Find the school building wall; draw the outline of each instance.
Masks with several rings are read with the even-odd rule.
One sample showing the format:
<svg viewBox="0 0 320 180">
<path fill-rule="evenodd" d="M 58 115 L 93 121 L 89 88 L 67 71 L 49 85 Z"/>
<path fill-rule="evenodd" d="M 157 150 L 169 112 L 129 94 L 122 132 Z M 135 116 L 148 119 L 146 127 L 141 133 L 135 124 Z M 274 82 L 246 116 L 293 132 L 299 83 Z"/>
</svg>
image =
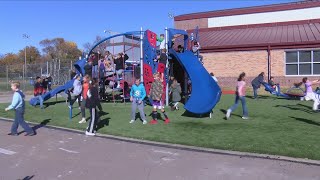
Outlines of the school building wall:
<svg viewBox="0 0 320 180">
<path fill-rule="evenodd" d="M 237 78 L 241 72 L 246 72 L 246 81 L 250 87 L 251 85 L 251 80 L 257 76 L 262 72 L 265 72 L 265 79 L 267 82 L 268 64 L 268 54 L 267 50 L 259 50 L 255 51 L 238 51 L 222 52 L 202 53 L 204 65 L 208 72 L 213 72 L 217 78 L 221 87 L 225 89 L 234 88 Z M 274 76 L 276 83 L 280 83 L 281 87 L 292 87 L 294 82 L 300 82 L 303 76 L 285 76 L 285 50 L 271 50 L 271 57 L 270 66 L 271 76 Z M 316 79 L 319 77 L 310 77 L 310 79 Z"/>
</svg>

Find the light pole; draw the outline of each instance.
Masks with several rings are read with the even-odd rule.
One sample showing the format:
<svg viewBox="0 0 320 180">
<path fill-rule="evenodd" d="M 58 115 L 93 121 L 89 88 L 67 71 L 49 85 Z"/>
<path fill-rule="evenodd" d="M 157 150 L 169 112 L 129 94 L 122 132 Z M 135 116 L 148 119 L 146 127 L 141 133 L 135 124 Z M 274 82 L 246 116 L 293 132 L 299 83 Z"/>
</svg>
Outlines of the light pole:
<svg viewBox="0 0 320 180">
<path fill-rule="evenodd" d="M 27 73 L 26 57 L 26 53 L 27 45 L 26 43 L 25 52 L 24 67 L 24 74 L 23 78 L 24 86 L 24 91 L 25 89 L 25 82 L 26 84 L 25 80 Z M 31 37 L 27 34 L 25 33 L 21 36 L 25 39 L 29 39 Z"/>
<path fill-rule="evenodd" d="M 168 14 L 168 18 L 172 20 L 172 28 L 174 28 L 174 13 L 173 12 L 169 12 Z"/>
</svg>

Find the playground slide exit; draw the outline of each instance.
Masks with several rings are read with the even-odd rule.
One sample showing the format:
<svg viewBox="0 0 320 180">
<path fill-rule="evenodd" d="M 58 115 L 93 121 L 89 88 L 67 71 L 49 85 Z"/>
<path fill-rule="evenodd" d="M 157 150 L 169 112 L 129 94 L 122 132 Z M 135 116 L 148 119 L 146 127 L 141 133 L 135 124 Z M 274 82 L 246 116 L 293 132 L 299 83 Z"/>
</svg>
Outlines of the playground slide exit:
<svg viewBox="0 0 320 180">
<path fill-rule="evenodd" d="M 189 99 L 186 103 L 184 107 L 187 111 L 197 114 L 202 114 L 211 112 L 215 105 L 219 102 L 221 94 L 221 90 L 217 83 L 213 79 L 198 59 L 192 52 L 187 50 L 183 53 L 178 53 L 172 49 L 169 49 L 169 53 L 182 65 L 189 77 L 192 83 L 192 88 L 191 95 Z"/>
</svg>

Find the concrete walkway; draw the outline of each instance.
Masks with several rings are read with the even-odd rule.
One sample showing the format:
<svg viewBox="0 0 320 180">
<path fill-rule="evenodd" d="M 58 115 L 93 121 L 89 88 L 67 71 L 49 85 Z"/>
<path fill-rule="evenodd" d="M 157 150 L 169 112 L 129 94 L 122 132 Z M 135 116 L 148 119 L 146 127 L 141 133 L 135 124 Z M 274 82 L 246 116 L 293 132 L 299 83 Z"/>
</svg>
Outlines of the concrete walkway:
<svg viewBox="0 0 320 180">
<path fill-rule="evenodd" d="M 320 180 L 320 166 L 310 165 L 281 161 L 256 158 L 251 158 L 182 150 L 149 145 L 145 145 L 109 139 L 101 137 L 88 137 L 83 134 L 52 129 L 37 126 L 37 135 L 32 137 L 26 137 L 22 135 L 15 137 L 6 135 L 10 128 L 12 122 L 0 121 L 0 179 L 27 179 L 38 180 L 70 179 L 85 180 L 89 179 L 102 180 L 108 179 L 113 180 L 131 180 L 135 179 L 144 180 L 170 180 L 174 179 L 183 180 L 212 180 L 216 179 L 255 180 L 302 180 Z"/>
</svg>

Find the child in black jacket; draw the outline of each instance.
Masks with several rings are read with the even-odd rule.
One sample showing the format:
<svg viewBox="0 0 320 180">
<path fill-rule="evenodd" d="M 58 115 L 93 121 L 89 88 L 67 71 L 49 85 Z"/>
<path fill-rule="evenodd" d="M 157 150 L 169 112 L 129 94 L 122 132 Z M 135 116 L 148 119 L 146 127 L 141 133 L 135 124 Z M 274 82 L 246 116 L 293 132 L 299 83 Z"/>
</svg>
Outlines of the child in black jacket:
<svg viewBox="0 0 320 180">
<path fill-rule="evenodd" d="M 96 108 L 100 102 L 98 94 L 98 90 L 97 83 L 93 81 L 97 81 L 96 80 L 95 78 L 94 80 L 89 82 L 89 89 L 87 94 L 86 107 L 87 108 L 89 109 L 90 113 L 90 121 L 85 134 L 90 136 L 94 136 L 96 131 L 96 127 L 98 119 L 98 116 Z"/>
</svg>

